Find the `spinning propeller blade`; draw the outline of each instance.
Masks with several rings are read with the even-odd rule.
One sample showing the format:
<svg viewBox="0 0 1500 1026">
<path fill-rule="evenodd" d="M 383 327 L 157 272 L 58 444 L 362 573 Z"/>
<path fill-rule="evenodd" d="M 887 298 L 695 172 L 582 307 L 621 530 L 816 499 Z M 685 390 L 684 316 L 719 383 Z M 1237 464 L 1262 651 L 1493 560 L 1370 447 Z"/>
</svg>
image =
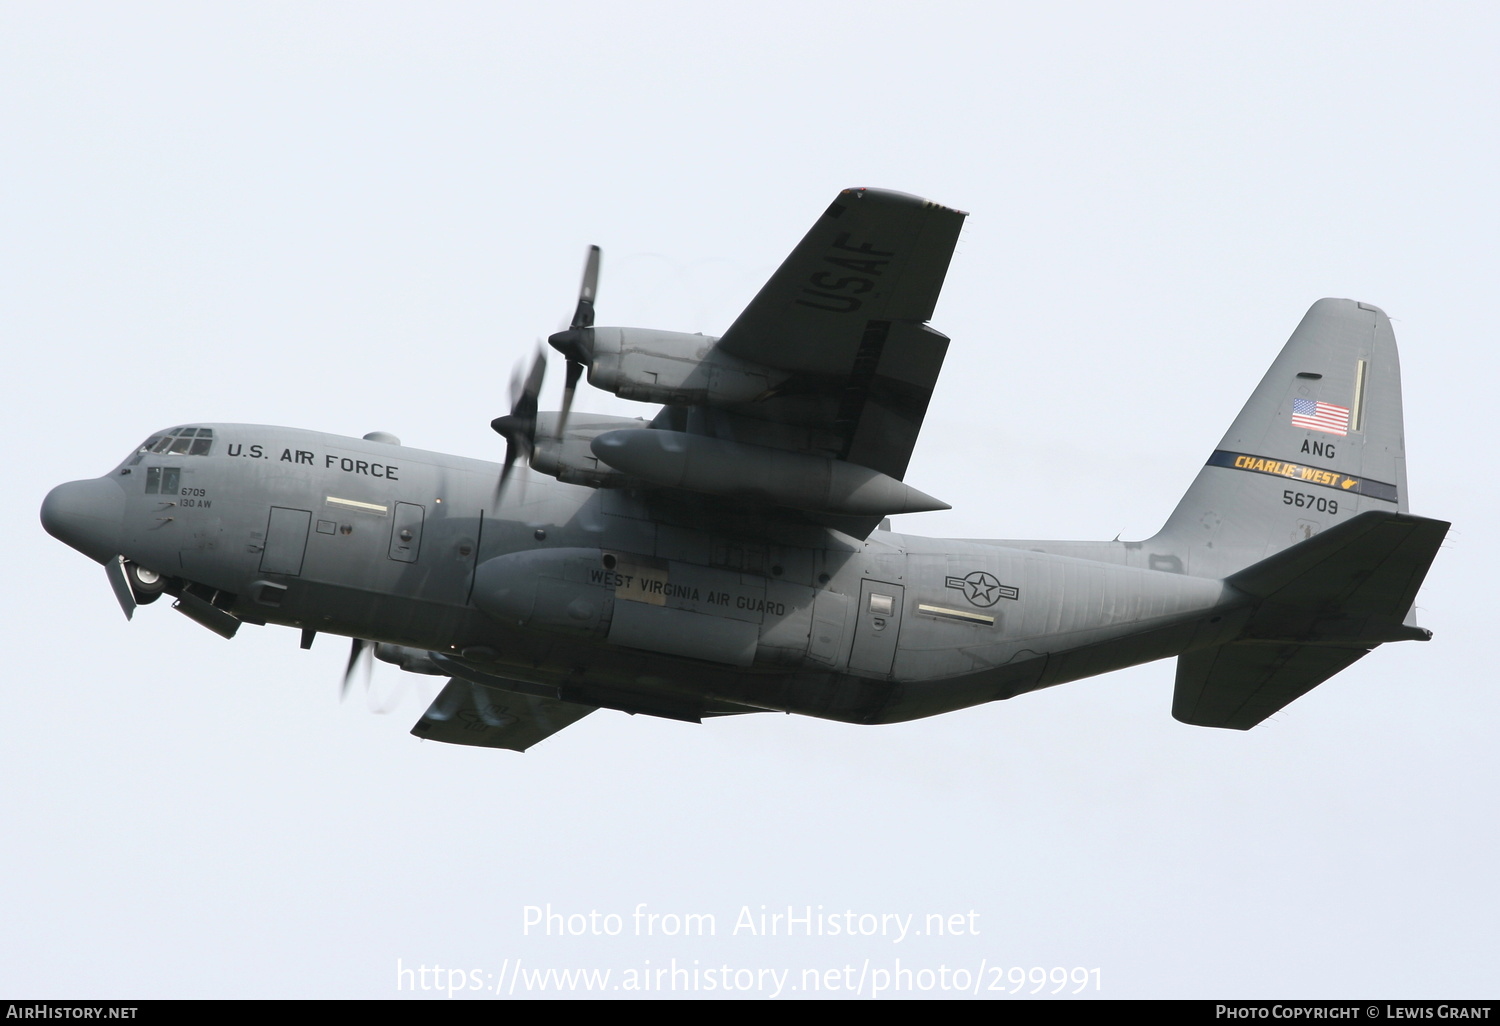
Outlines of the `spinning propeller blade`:
<svg viewBox="0 0 1500 1026">
<path fill-rule="evenodd" d="M 388 714 L 398 706 L 404 690 L 399 680 L 388 701 L 380 703 L 372 686 L 373 674 L 373 661 L 379 654 L 379 644 L 355 637 L 351 642 L 351 647 L 342 682 L 340 700 L 346 699 L 351 684 L 356 675 L 363 677 L 367 708 L 372 712 L 382 715 Z"/>
<path fill-rule="evenodd" d="M 597 291 L 601 253 L 600 247 L 596 245 L 590 247 L 587 257 L 577 305 L 569 328 L 550 337 L 549 342 L 567 358 L 565 384 L 557 431 L 558 437 L 563 435 L 578 381 L 592 355 L 592 329 L 595 314 L 594 305 Z"/>
<path fill-rule="evenodd" d="M 491 423 L 492 429 L 506 439 L 507 445 L 503 468 L 495 491 L 495 503 L 499 501 L 516 461 L 529 459 L 535 447 L 538 398 L 545 373 L 545 356 L 539 345 L 538 350 L 529 373 L 523 381 L 517 372 L 512 381 L 512 408 L 509 414 L 496 418 Z"/>
<path fill-rule="evenodd" d="M 357 638 L 352 639 L 350 652 L 343 677 L 340 696 L 341 702 L 347 697 L 347 693 L 358 666 L 363 662 L 365 679 L 368 686 L 371 669 L 371 658 L 373 651 L 369 643 L 362 639 Z"/>
<path fill-rule="evenodd" d="M 579 298 L 570 327 L 574 329 L 592 327 L 594 323 L 594 305 L 598 285 L 601 251 L 600 246 L 592 245 L 589 250 L 580 289 Z"/>
</svg>

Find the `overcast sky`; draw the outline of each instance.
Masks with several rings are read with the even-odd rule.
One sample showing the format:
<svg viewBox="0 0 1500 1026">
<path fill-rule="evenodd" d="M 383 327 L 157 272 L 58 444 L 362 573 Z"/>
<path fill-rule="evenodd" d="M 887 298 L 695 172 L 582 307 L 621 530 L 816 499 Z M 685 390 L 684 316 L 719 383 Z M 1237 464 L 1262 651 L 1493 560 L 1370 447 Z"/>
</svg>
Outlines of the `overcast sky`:
<svg viewBox="0 0 1500 1026">
<path fill-rule="evenodd" d="M 1087 993 L 1113 997 L 1495 997 L 1497 980 L 1495 583 L 1497 487 L 1487 471 L 1495 396 L 1500 14 L 1489 4 L 753 4 L 101 4 L 0 2 L 0 334 L 8 360 L 6 530 L 17 571 L 0 602 L 7 663 L 0 709 L 0 994 L 13 997 L 423 997 L 425 983 L 526 987 L 514 968 L 610 970 L 609 988 L 667 966 L 767 997 L 805 995 L 804 970 L 831 986 L 966 981 L 986 996 L 1011 967 L 1086 969 Z M 1247 734 L 1186 727 L 1169 717 L 1173 663 L 1158 663 L 927 721 L 868 728 L 769 714 L 695 725 L 601 711 L 522 755 L 418 742 L 406 732 L 433 695 L 431 682 L 379 666 L 372 696 L 337 700 L 345 645 L 331 637 L 302 653 L 292 629 L 248 627 L 228 643 L 157 603 L 125 622 L 98 566 L 42 533 L 36 509 L 52 484 L 105 473 L 155 428 L 202 421 L 284 424 L 355 436 L 383 429 L 418 447 L 498 460 L 511 368 L 570 316 L 586 245 L 604 247 L 599 322 L 720 333 L 841 187 L 896 188 L 970 211 L 933 324 L 954 339 L 907 480 L 955 509 L 897 520 L 897 531 L 966 537 L 1143 538 L 1158 528 L 1309 305 L 1324 295 L 1362 299 L 1390 313 L 1403 357 L 1411 511 L 1455 523 L 1418 602 L 1434 641 L 1386 646 Z M 763 936 L 740 919 L 762 911 L 833 916 L 874 936 Z M 618 936 L 547 936 L 527 912 L 618 915 Z M 712 917 L 714 936 L 643 936 L 651 915 Z M 962 935 L 896 935 L 933 914 Z M 637 406 L 581 392 L 579 408 L 614 413 Z M 543 403 L 556 404 L 562 365 L 555 360 Z"/>
</svg>

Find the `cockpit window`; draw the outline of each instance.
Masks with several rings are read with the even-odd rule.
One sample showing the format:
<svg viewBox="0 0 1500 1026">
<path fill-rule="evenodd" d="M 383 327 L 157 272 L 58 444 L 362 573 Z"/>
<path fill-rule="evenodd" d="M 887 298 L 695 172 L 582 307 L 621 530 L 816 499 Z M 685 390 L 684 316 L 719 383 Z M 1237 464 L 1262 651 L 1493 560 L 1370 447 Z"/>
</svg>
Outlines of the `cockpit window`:
<svg viewBox="0 0 1500 1026">
<path fill-rule="evenodd" d="M 179 427 L 149 438 L 142 444 L 129 462 L 131 466 L 137 465 L 145 454 L 210 455 L 213 444 L 213 432 L 211 428 L 201 427 Z"/>
</svg>

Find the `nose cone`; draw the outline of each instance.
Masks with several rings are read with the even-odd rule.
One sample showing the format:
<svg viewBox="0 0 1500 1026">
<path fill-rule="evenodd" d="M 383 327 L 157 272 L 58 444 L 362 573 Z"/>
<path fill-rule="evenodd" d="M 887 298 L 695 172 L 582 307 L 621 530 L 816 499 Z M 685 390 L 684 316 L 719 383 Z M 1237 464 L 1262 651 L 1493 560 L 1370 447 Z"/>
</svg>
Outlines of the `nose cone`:
<svg viewBox="0 0 1500 1026">
<path fill-rule="evenodd" d="M 109 477 L 60 484 L 48 494 L 41 507 L 41 521 L 48 533 L 100 563 L 106 563 L 120 554 L 125 501 L 123 490 Z"/>
</svg>

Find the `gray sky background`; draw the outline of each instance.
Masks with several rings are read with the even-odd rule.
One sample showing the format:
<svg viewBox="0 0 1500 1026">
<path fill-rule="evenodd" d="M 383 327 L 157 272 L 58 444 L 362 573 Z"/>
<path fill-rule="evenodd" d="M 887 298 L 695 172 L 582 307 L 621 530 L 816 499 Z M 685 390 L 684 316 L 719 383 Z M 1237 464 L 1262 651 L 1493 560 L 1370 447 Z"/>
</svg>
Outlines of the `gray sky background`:
<svg viewBox="0 0 1500 1026">
<path fill-rule="evenodd" d="M 721 10 L 703 5 L 91 4 L 0 2 L 0 320 L 9 384 L 3 415 L 12 454 L 3 524 L 18 571 L 0 601 L 7 662 L 0 704 L 0 994 L 16 997 L 399 997 L 397 967 L 441 966 L 489 983 L 515 966 L 628 970 L 670 967 L 788 970 L 966 970 L 988 995 L 994 967 L 1087 967 L 1109 997 L 1496 997 L 1497 983 L 1495 575 L 1493 430 L 1500 16 L 1485 4 L 764 4 Z M 696 726 L 601 711 L 522 756 L 418 742 L 407 734 L 433 687 L 380 665 L 371 698 L 339 703 L 340 638 L 301 653 L 293 630 L 247 628 L 229 644 L 158 604 L 125 623 L 97 566 L 43 534 L 36 509 L 53 483 L 104 473 L 155 428 L 199 421 L 287 424 L 356 436 L 380 428 L 423 448 L 497 459 L 511 367 L 570 315 L 586 245 L 604 246 L 599 322 L 720 333 L 842 186 L 897 188 L 971 211 L 933 324 L 954 340 L 908 479 L 956 508 L 897 520 L 898 531 L 970 537 L 1144 537 L 1157 529 L 1308 306 L 1323 295 L 1372 301 L 1392 315 L 1403 358 L 1412 511 L 1455 522 L 1419 602 L 1432 643 L 1387 646 L 1248 734 L 1187 728 L 1169 718 L 1173 664 L 1159 663 L 928 721 L 870 729 L 770 714 Z M 970 913 L 977 937 L 763 937 L 733 930 L 741 908 L 836 913 Z M 558 937 L 523 931 L 525 908 L 624 916 L 621 937 Z M 714 937 L 634 937 L 631 912 L 714 914 Z M 594 392 L 579 407 L 604 412 L 635 408 Z M 562 364 L 555 360 L 543 402 L 556 405 Z"/>
</svg>

